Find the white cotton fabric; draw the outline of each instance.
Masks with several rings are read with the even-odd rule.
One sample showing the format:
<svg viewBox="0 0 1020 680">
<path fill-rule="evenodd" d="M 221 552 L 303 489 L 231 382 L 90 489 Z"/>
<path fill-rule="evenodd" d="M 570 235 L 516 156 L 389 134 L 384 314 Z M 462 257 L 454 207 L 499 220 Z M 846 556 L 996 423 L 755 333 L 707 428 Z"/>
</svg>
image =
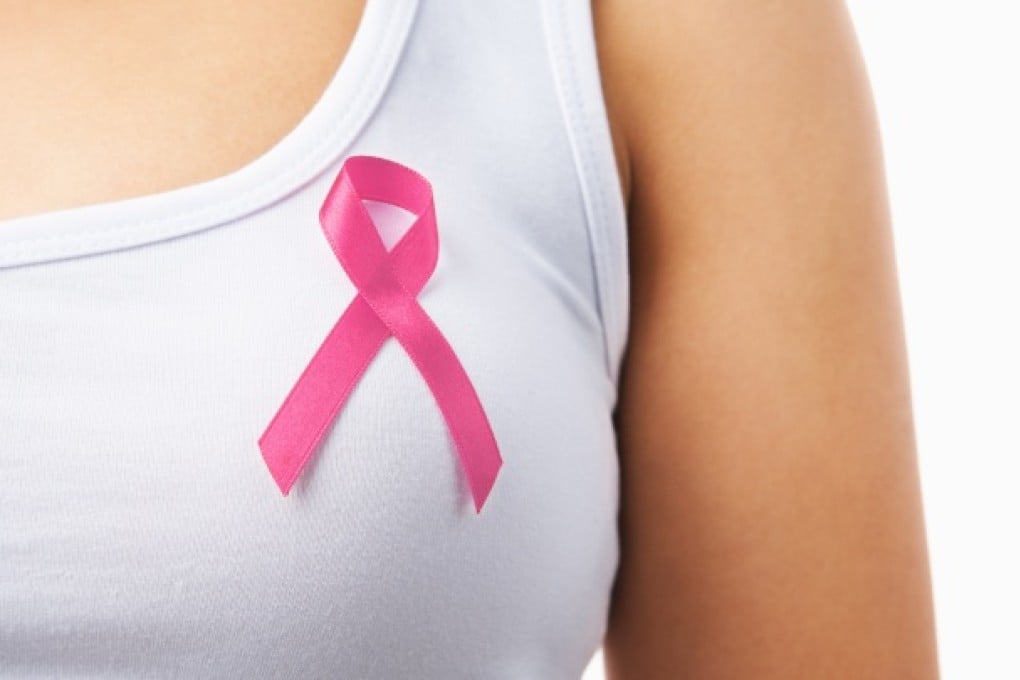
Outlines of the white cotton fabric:
<svg viewBox="0 0 1020 680">
<path fill-rule="evenodd" d="M 205 183 L 132 199 L 0 221 L 0 678 L 578 678 L 601 642 L 618 558 L 618 460 L 612 418 L 629 313 L 624 212 L 596 64 L 589 5 L 575 0 L 456 1 L 370 0 L 348 54 L 321 98 L 296 128 L 266 154 L 238 171 Z M 505 462 L 481 514 L 475 513 L 451 439 L 430 392 L 395 339 L 385 342 L 288 497 L 281 496 L 262 460 L 256 441 L 355 291 L 321 233 L 317 212 L 345 157 L 355 154 L 383 155 L 422 172 L 434 187 L 440 238 L 440 263 L 418 298 L 453 347 L 480 395 Z"/>
</svg>

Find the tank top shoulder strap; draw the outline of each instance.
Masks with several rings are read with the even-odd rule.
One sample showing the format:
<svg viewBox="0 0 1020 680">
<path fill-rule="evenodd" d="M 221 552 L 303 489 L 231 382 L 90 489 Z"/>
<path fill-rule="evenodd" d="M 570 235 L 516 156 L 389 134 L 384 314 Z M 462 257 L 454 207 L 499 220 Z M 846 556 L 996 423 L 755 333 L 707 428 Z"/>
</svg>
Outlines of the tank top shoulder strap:
<svg viewBox="0 0 1020 680">
<path fill-rule="evenodd" d="M 626 213 L 600 77 L 590 0 L 539 0 L 546 43 L 561 108 L 569 137 L 589 227 L 596 278 L 599 307 L 606 337 L 607 360 L 613 380 L 617 380 L 626 343 L 629 312 L 629 279 L 627 249 Z"/>
</svg>

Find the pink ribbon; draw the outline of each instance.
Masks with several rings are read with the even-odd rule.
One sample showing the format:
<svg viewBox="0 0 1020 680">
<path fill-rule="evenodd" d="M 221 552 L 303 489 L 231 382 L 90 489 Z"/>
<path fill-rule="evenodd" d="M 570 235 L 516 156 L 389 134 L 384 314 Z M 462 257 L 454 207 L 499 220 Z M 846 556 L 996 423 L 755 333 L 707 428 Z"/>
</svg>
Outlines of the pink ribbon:
<svg viewBox="0 0 1020 680">
<path fill-rule="evenodd" d="M 426 178 L 399 163 L 373 156 L 353 156 L 346 159 L 318 214 L 326 237 L 339 262 L 358 291 L 311 360 L 258 441 L 264 461 L 285 497 L 360 377 L 388 337 L 393 336 L 405 349 L 431 390 L 452 436 L 475 503 L 476 512 L 480 512 L 502 464 L 495 438 L 474 387 L 446 339 L 415 298 L 436 268 L 439 247 L 432 189 Z M 413 213 L 416 220 L 391 250 L 387 251 L 362 200 L 384 201 Z"/>
</svg>

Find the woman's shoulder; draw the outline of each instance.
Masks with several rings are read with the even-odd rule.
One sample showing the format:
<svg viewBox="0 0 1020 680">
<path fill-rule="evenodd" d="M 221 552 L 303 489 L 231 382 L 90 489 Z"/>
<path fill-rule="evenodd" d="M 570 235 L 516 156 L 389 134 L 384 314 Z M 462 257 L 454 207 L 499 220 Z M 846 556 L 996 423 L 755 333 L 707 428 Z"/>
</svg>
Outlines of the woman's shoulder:
<svg viewBox="0 0 1020 680">
<path fill-rule="evenodd" d="M 624 189 L 629 201 L 634 165 L 671 161 L 670 156 L 690 147 L 685 138 L 693 134 L 750 148 L 754 143 L 768 143 L 768 137 L 752 135 L 736 139 L 737 127 L 782 127 L 794 119 L 790 114 L 799 106 L 804 112 L 827 96 L 834 106 L 842 103 L 871 105 L 866 96 L 849 102 L 838 101 L 846 85 L 868 95 L 851 22 L 844 4 L 838 0 L 819 2 L 763 3 L 712 2 L 705 0 L 677 3 L 658 0 L 600 0 L 590 3 L 603 90 Z"/>
<path fill-rule="evenodd" d="M 877 117 L 848 10 L 839 0 L 745 3 L 718 1 L 598 0 L 593 9 L 605 98 L 628 195 L 628 224 L 632 311 L 617 414 L 621 464 L 621 556 L 605 649 L 613 677 L 937 677 L 932 610 L 912 428 L 908 376 Z"/>
</svg>

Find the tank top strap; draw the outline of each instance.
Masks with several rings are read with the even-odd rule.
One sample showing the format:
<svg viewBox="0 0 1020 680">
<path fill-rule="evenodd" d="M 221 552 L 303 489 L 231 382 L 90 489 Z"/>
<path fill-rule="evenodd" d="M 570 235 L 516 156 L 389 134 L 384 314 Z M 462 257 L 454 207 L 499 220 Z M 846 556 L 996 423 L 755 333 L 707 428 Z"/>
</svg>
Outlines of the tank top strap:
<svg viewBox="0 0 1020 680">
<path fill-rule="evenodd" d="M 626 342 L 629 312 L 629 279 L 627 249 L 626 213 L 600 76 L 590 0 L 540 0 L 545 38 L 560 104 L 566 124 L 587 218 L 596 277 L 599 308 L 604 327 L 608 366 L 613 379 L 617 380 Z"/>
</svg>

